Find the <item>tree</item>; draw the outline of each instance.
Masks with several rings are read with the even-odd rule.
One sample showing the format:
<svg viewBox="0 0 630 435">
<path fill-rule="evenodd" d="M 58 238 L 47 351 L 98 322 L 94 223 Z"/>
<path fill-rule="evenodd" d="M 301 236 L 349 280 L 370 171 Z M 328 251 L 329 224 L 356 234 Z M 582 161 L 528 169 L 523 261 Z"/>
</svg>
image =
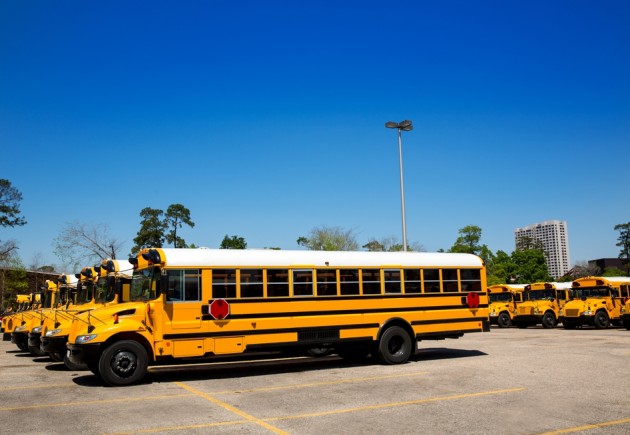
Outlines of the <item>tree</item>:
<svg viewBox="0 0 630 435">
<path fill-rule="evenodd" d="M 137 254 L 143 248 L 148 247 L 159 248 L 163 246 L 165 239 L 165 231 L 167 227 L 167 223 L 162 218 L 164 211 L 147 207 L 140 211 L 140 216 L 142 219 L 140 224 L 141 226 L 136 236 L 133 240 L 135 244 L 132 249 L 132 256 Z"/>
<path fill-rule="evenodd" d="M 4 310 L 15 297 L 19 293 L 24 293 L 28 292 L 28 280 L 26 272 L 22 263 L 18 257 L 14 255 L 10 255 L 0 262 L 0 313 Z"/>
<path fill-rule="evenodd" d="M 12 186 L 9 180 L 4 179 L 0 179 L 0 226 L 5 227 L 23 226 L 27 223 L 24 217 L 20 215 L 20 203 L 22 199 L 22 195 L 16 188 Z"/>
<path fill-rule="evenodd" d="M 95 263 L 100 263 L 103 259 L 110 258 L 115 259 L 123 244 L 109 235 L 109 229 L 108 225 L 103 223 L 92 225 L 76 221 L 69 223 L 66 223 L 62 229 L 58 237 L 54 238 L 54 252 L 62 261 L 67 266 L 74 270 L 78 270 L 87 265 Z"/>
<path fill-rule="evenodd" d="M 7 260 L 17 248 L 17 246 L 14 240 L 9 240 L 4 242 L 0 242 L 0 262 Z"/>
<path fill-rule="evenodd" d="M 372 252 L 396 252 L 403 251 L 403 246 L 401 242 L 396 238 L 392 236 L 378 240 L 372 237 L 368 242 L 368 243 L 362 246 L 365 249 Z M 424 247 L 416 242 L 411 243 L 413 244 L 407 246 L 407 251 L 423 251 Z"/>
<path fill-rule="evenodd" d="M 246 249 L 247 245 L 246 241 L 243 237 L 239 237 L 235 235 L 230 238 L 226 234 L 222 242 L 221 241 L 220 249 Z"/>
<path fill-rule="evenodd" d="M 480 227 L 472 225 L 468 225 L 458 231 L 459 232 L 459 236 L 454 244 L 448 252 L 467 253 L 478 255 L 481 249 L 479 242 L 481 237 L 482 231 Z"/>
<path fill-rule="evenodd" d="M 324 227 L 317 227 L 312 229 L 307 237 L 302 236 L 297 239 L 297 244 L 305 247 L 311 250 L 338 251 L 349 251 L 358 250 L 358 244 L 352 230 L 345 230 L 339 227 Z"/>
<path fill-rule="evenodd" d="M 512 260 L 511 256 L 500 249 L 493 258 L 492 265 L 487 271 L 488 277 L 487 276 L 488 285 L 512 283 L 516 280 L 517 267 Z"/>
<path fill-rule="evenodd" d="M 528 249 L 526 250 L 516 250 L 512 253 L 511 258 L 516 267 L 515 273 L 516 277 L 516 283 L 526 284 L 527 283 L 553 281 L 549 274 L 543 250 L 537 249 Z"/>
<path fill-rule="evenodd" d="M 626 273 L 630 273 L 630 222 L 622 224 L 619 224 L 614 227 L 614 231 L 619 231 L 618 241 L 615 245 L 621 248 L 618 258 L 625 264 L 627 269 L 628 269 Z"/>
<path fill-rule="evenodd" d="M 541 240 L 535 239 L 527 236 L 523 236 L 518 238 L 516 242 L 516 249 L 519 250 L 536 249 L 543 250 L 544 246 Z"/>
<path fill-rule="evenodd" d="M 186 247 L 186 243 L 184 239 L 177 236 L 177 229 L 182 227 L 183 223 L 193 228 L 195 224 L 190 217 L 190 210 L 185 207 L 181 204 L 172 204 L 167 209 L 164 221 L 166 228 L 172 228 L 166 235 L 166 239 L 167 243 L 173 244 L 173 247 L 178 248 L 182 248 Z"/>
</svg>

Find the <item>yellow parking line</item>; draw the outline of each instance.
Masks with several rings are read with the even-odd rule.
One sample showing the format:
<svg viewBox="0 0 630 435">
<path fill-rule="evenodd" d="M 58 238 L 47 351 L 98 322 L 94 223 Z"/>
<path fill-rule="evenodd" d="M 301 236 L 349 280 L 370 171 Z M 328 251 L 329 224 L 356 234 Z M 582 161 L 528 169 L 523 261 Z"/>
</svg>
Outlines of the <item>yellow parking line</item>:
<svg viewBox="0 0 630 435">
<path fill-rule="evenodd" d="M 490 395 L 509 393 L 526 390 L 526 388 L 513 388 L 509 389 L 497 390 L 448 396 L 436 397 L 409 401 L 397 402 L 374 405 L 370 405 L 361 407 L 341 409 L 316 413 L 313 413 L 287 416 L 264 419 L 267 421 L 274 421 L 307 418 L 347 413 L 363 411 L 397 407 L 415 405 L 425 403 L 469 398 Z"/>
<path fill-rule="evenodd" d="M 552 431 L 542 433 L 539 435 L 552 435 L 568 433 L 588 430 L 595 429 L 622 424 L 630 423 L 630 418 L 611 421 L 580 426 Z"/>
<path fill-rule="evenodd" d="M 164 395 L 133 398 L 124 398 L 103 400 L 83 401 L 75 402 L 53 403 L 8 407 L 4 407 L 0 408 L 0 411 L 8 411 L 32 409 L 46 408 L 70 406 L 78 406 L 82 407 L 86 405 L 93 404 L 115 403 L 120 402 L 142 401 L 184 397 L 191 397 L 191 394 L 171 394 L 169 395 Z"/>
<path fill-rule="evenodd" d="M 277 390 L 315 387 L 327 385 L 334 385 L 348 383 L 363 382 L 404 377 L 409 377 L 423 375 L 427 374 L 429 372 L 415 372 L 413 373 L 399 374 L 384 376 L 380 376 L 357 378 L 344 379 L 335 381 L 326 381 L 302 384 L 294 384 L 278 386 L 240 390 L 230 390 L 218 391 L 211 393 L 216 395 L 221 394 L 246 393 L 259 392 Z"/>
<path fill-rule="evenodd" d="M 276 427 L 269 424 L 262 420 L 257 418 L 211 396 L 187 385 L 183 383 L 179 382 L 175 382 L 175 384 L 219 406 L 244 418 L 248 421 L 259 425 L 269 430 L 274 433 L 279 434 L 287 434 L 287 433 Z"/>
</svg>

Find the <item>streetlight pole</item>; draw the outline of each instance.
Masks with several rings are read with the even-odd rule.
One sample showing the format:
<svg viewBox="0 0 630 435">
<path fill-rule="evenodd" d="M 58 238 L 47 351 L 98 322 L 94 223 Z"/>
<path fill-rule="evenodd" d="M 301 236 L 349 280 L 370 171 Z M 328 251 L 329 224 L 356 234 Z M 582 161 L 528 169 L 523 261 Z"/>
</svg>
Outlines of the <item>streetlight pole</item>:
<svg viewBox="0 0 630 435">
<path fill-rule="evenodd" d="M 394 128 L 398 130 L 398 141 L 399 157 L 400 179 L 401 204 L 402 226 L 402 235 L 403 251 L 407 251 L 406 222 L 406 220 L 404 190 L 403 164 L 402 149 L 402 131 L 411 131 L 413 127 L 411 120 L 405 120 L 398 123 L 390 121 L 384 124 L 388 128 Z"/>
</svg>

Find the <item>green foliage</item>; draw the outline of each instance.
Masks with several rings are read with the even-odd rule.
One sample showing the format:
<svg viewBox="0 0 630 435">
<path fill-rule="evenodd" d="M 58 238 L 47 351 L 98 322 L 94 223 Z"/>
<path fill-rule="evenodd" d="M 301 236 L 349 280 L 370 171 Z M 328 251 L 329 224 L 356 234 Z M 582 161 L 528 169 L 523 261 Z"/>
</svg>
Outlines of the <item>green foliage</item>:
<svg viewBox="0 0 630 435">
<path fill-rule="evenodd" d="M 622 224 L 617 224 L 614 228 L 615 231 L 619 231 L 618 241 L 615 245 L 621 248 L 618 258 L 622 260 L 625 264 L 627 269 L 625 274 L 630 274 L 630 222 Z"/>
<path fill-rule="evenodd" d="M 482 248 L 479 244 L 482 232 L 480 227 L 473 225 L 468 225 L 458 231 L 459 235 L 454 244 L 449 251 L 455 253 L 468 253 L 478 255 Z"/>
<path fill-rule="evenodd" d="M 362 247 L 367 250 L 373 252 L 398 252 L 403 251 L 403 244 L 394 237 L 387 237 L 382 239 L 378 240 L 374 238 L 370 239 L 367 244 L 363 245 Z M 407 251 L 423 251 L 423 246 L 415 242 L 411 243 L 413 244 L 407 246 Z"/>
<path fill-rule="evenodd" d="M 247 244 L 244 238 L 233 235 L 232 237 L 228 237 L 226 234 L 222 242 L 221 241 L 220 249 L 247 249 Z"/>
<path fill-rule="evenodd" d="M 0 311 L 8 307 L 11 300 L 14 300 L 16 295 L 20 293 L 24 294 L 28 292 L 28 280 L 26 271 L 20 259 L 16 255 L 11 255 L 0 263 L 1 266 L 0 271 Z"/>
<path fill-rule="evenodd" d="M 627 271 L 614 267 L 610 267 L 605 269 L 601 276 L 606 277 L 613 277 L 626 276 Z"/>
<path fill-rule="evenodd" d="M 358 250 L 358 244 L 352 230 L 345 230 L 339 227 L 324 227 L 313 228 L 310 232 L 308 237 L 298 237 L 297 244 L 312 250 L 335 251 L 353 251 Z"/>
<path fill-rule="evenodd" d="M 190 210 L 185 207 L 181 204 L 172 204 L 167 209 L 165 216 L 164 223 L 166 227 L 171 229 L 166 235 L 166 242 L 171 244 L 176 248 L 182 248 L 186 247 L 186 243 L 184 239 L 177 236 L 177 229 L 182 227 L 183 223 L 193 228 L 195 224 L 190 217 Z"/>
<path fill-rule="evenodd" d="M 525 250 L 515 250 L 511 256 L 512 262 L 516 265 L 515 276 L 516 280 L 515 283 L 528 284 L 526 283 L 553 281 L 553 278 L 549 276 L 549 275 L 544 254 L 542 250 L 538 249 L 529 249 Z"/>
<path fill-rule="evenodd" d="M 167 228 L 167 223 L 162 219 L 163 211 L 158 209 L 154 209 L 147 207 L 141 210 L 140 215 L 142 219 L 140 229 L 133 241 L 135 244 L 132 250 L 132 255 L 136 255 L 142 248 L 149 247 L 158 248 L 162 247 L 165 240 L 165 231 Z"/>
<path fill-rule="evenodd" d="M 20 203 L 22 199 L 22 195 L 16 188 L 12 186 L 10 181 L 6 179 L 0 179 L 0 226 L 5 227 L 23 226 L 27 223 L 24 217 L 20 215 Z"/>
</svg>

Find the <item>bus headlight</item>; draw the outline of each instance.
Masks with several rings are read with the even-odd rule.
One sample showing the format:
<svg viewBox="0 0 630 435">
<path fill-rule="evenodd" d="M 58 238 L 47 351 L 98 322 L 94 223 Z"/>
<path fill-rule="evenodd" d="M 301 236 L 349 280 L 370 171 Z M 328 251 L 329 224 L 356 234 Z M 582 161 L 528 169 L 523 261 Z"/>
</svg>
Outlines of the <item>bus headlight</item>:
<svg viewBox="0 0 630 435">
<path fill-rule="evenodd" d="M 534 314 L 536 315 L 540 315 L 541 313 L 541 312 L 539 308 L 535 308 L 534 310 Z"/>
<path fill-rule="evenodd" d="M 84 344 L 91 341 L 97 337 L 97 334 L 90 334 L 86 335 L 81 335 L 76 338 L 76 344 Z"/>
<path fill-rule="evenodd" d="M 36 334 L 41 333 L 41 331 L 42 327 L 40 326 L 38 327 L 36 327 L 32 329 L 31 333 Z"/>
<path fill-rule="evenodd" d="M 586 316 L 590 316 L 594 315 L 594 312 L 590 310 L 586 310 L 588 311 L 584 311 L 580 314 Z"/>
<path fill-rule="evenodd" d="M 55 329 L 46 332 L 46 337 L 49 337 L 54 336 L 58 334 L 63 330 L 61 329 Z"/>
<path fill-rule="evenodd" d="M 21 332 L 25 330 L 26 328 L 26 326 L 24 325 L 20 326 L 19 326 L 15 328 L 15 332 Z"/>
</svg>

